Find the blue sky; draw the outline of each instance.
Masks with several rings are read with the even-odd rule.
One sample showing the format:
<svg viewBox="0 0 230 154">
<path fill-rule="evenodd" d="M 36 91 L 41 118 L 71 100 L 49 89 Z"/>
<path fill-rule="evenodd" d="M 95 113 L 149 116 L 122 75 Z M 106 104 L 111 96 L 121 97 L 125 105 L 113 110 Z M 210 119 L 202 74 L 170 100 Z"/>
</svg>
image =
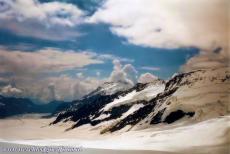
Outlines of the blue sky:
<svg viewBox="0 0 230 154">
<path fill-rule="evenodd" d="M 37 38 L 20 36 L 8 31 L 0 30 L 0 44 L 12 50 L 17 49 L 24 50 L 30 52 L 35 52 L 39 49 L 50 47 L 54 48 L 58 48 L 64 51 L 67 50 L 84 50 L 95 52 L 99 54 L 109 54 L 120 57 L 126 58 L 131 60 L 133 65 L 142 73 L 147 70 L 141 70 L 140 68 L 144 66 L 154 67 L 158 67 L 160 69 L 158 70 L 150 72 L 153 73 L 161 78 L 166 79 L 172 75 L 180 69 L 180 66 L 184 64 L 186 60 L 198 53 L 198 49 L 194 48 L 180 48 L 172 49 L 156 48 L 144 47 L 131 44 L 127 43 L 125 38 L 120 37 L 113 34 L 111 32 L 108 25 L 103 24 L 99 24 L 95 25 L 81 25 L 77 30 L 85 34 L 70 40 L 58 41 L 53 41 L 38 39 Z M 102 71 L 102 75 L 108 76 L 111 71 L 113 66 L 111 61 L 101 65 L 96 65 L 88 66 L 90 69 L 90 72 L 85 72 L 91 74 L 91 71 L 98 70 Z"/>
<path fill-rule="evenodd" d="M 208 38 L 210 32 L 205 23 L 212 23 L 222 22 L 222 17 L 215 20 L 209 18 L 209 13 L 220 14 L 223 9 L 216 9 L 214 6 L 219 3 L 223 5 L 225 0 L 220 3 L 215 0 L 211 3 L 207 3 L 203 0 L 200 4 L 207 8 L 205 13 L 200 9 L 193 11 L 198 4 L 188 0 L 186 7 L 191 13 L 184 13 L 183 4 L 176 2 L 173 4 L 167 0 L 162 1 L 163 3 L 156 1 L 145 0 L 145 2 L 127 0 L 123 1 L 119 0 L 61 0 L 57 1 L 45 0 L 31 0 L 25 1 L 21 0 L 13 1 L 0 0 L 0 52 L 2 58 L 0 62 L 2 69 L 0 69 L 0 85 L 5 93 L 11 93 L 10 95 L 20 92 L 19 96 L 28 96 L 37 99 L 49 100 L 56 99 L 75 99 L 88 92 L 106 80 L 111 80 L 112 76 L 117 73 L 122 73 L 127 79 L 130 74 L 124 71 L 130 71 L 135 74 L 136 81 L 141 74 L 149 73 L 162 79 L 169 79 L 174 73 L 182 71 L 182 66 L 191 69 L 200 67 L 198 64 L 188 62 L 195 57 L 198 57 L 199 62 L 205 60 L 205 63 L 211 59 L 209 58 L 200 58 L 201 51 L 205 50 L 206 57 L 210 57 L 210 52 L 206 52 L 207 51 L 220 47 L 224 48 L 222 31 L 213 32 Z M 43 83 L 46 87 L 36 86 L 31 93 L 26 92 L 36 82 L 42 82 L 47 81 Z M 43 96 L 45 92 L 53 94 L 54 89 L 57 96 Z M 69 87 L 63 87 L 58 81 L 68 82 Z M 70 94 L 66 96 L 61 93 L 70 87 Z M 213 24 L 217 26 L 212 29 L 220 29 L 219 25 Z M 82 88 L 84 86 L 83 91 L 79 91 L 78 87 Z M 75 86 L 71 86 L 70 82 L 74 82 Z M 75 97 L 75 93 L 81 93 Z M 88 87 L 94 83 L 92 87 Z"/>
</svg>

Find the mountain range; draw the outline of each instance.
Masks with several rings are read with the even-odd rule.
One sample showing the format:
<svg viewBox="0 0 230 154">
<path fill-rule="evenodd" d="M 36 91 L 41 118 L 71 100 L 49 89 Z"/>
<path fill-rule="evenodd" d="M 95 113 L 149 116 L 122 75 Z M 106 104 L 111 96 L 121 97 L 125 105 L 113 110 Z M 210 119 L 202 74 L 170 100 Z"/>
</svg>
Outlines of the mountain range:
<svg viewBox="0 0 230 154">
<path fill-rule="evenodd" d="M 106 82 L 95 90 L 81 99 L 71 102 L 68 107 L 62 108 L 56 113 L 56 119 L 51 124 L 71 122 L 74 124 L 66 130 L 69 130 L 85 125 L 89 125 L 95 129 L 100 129 L 102 134 L 110 132 L 136 130 L 142 129 L 159 124 L 170 124 L 178 121 L 193 122 L 197 122 L 225 115 L 230 113 L 229 104 L 229 95 L 230 91 L 229 87 L 230 79 L 230 72 L 228 68 L 217 68 L 219 69 L 199 70 L 175 75 L 167 81 L 156 79 L 155 81 L 148 83 L 138 83 L 132 87 L 125 83 Z"/>
<path fill-rule="evenodd" d="M 170 79 L 166 81 L 158 79 L 148 83 L 138 83 L 133 86 L 124 82 L 106 82 L 90 93 L 81 99 L 70 102 L 57 101 L 53 101 L 47 104 L 39 104 L 33 103 L 29 98 L 21 98 L 0 96 L 0 118 L 4 118 L 17 115 L 32 113 L 48 113 L 49 117 L 53 117 L 56 119 L 50 124 L 53 125 L 60 123 L 72 122 L 72 126 L 66 130 L 70 130 L 85 125 L 89 125 L 94 129 L 100 129 L 101 134 L 110 132 L 136 130 L 147 128 L 159 124 L 170 124 L 178 121 L 193 122 L 197 122 L 229 114 L 230 112 L 229 104 L 230 82 L 230 72 L 228 68 L 218 68 L 220 69 L 199 70 L 186 73 L 182 73 L 175 75 Z"/>
<path fill-rule="evenodd" d="M 37 104 L 27 98 L 8 97 L 7 97 L 0 95 L 0 118 L 6 118 L 11 116 L 15 116 L 24 114 L 41 113 L 47 113 L 53 115 L 61 109 L 63 109 L 67 106 L 68 102 L 58 101 L 53 101 L 49 103 L 45 104 Z"/>
</svg>

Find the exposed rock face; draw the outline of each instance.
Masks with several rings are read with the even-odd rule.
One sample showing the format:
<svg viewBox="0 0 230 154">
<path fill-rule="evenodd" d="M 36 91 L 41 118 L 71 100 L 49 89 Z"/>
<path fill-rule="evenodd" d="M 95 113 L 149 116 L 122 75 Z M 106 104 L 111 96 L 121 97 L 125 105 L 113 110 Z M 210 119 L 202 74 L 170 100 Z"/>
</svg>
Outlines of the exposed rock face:
<svg viewBox="0 0 230 154">
<path fill-rule="evenodd" d="M 144 89 L 147 85 L 148 84 L 138 84 L 133 87 L 129 89 L 121 91 L 118 91 L 112 94 L 111 95 L 112 92 L 107 90 L 112 90 L 109 88 L 105 88 L 104 86 L 103 91 L 101 87 L 100 87 L 95 91 L 85 97 L 81 100 L 74 101 L 70 107 L 66 110 L 61 112 L 53 123 L 54 124 L 59 122 L 63 120 L 66 121 L 70 120 L 76 122 L 76 124 L 72 128 L 80 126 L 84 124 L 90 123 L 91 125 L 95 125 L 102 122 L 121 117 L 123 113 L 127 112 L 128 110 L 132 105 L 133 104 L 124 104 L 120 106 L 110 108 L 112 109 L 107 111 L 102 110 L 106 105 L 112 102 L 120 97 L 124 96 L 135 90 L 140 91 Z M 110 115 L 105 118 L 98 118 L 101 114 Z M 110 86 L 111 84 L 105 83 Z"/>
<path fill-rule="evenodd" d="M 185 113 L 185 112 L 181 110 L 176 110 L 178 111 L 174 111 L 169 114 L 165 119 L 164 122 L 169 123 L 169 124 L 174 122 L 184 117 L 184 116 L 188 116 L 192 117 L 195 113 L 196 112 L 191 112 Z"/>
<path fill-rule="evenodd" d="M 73 121 L 75 123 L 70 129 L 81 126 L 85 124 L 89 124 L 93 127 L 97 127 L 101 129 L 101 133 L 113 132 L 118 131 L 134 129 L 140 129 L 152 126 L 160 123 L 169 124 L 185 119 L 196 121 L 200 121 L 228 114 L 230 113 L 229 105 L 230 81 L 230 75 L 229 68 L 220 68 L 222 69 L 204 70 L 200 70 L 192 72 L 175 75 L 174 77 L 165 83 L 163 80 L 157 80 L 154 82 L 143 84 L 139 83 L 133 87 L 119 88 L 119 84 L 111 83 L 107 83 L 82 99 L 77 101 L 73 102 L 71 106 L 65 110 L 59 113 L 56 119 L 52 124 L 55 124 L 59 122 Z"/>
</svg>

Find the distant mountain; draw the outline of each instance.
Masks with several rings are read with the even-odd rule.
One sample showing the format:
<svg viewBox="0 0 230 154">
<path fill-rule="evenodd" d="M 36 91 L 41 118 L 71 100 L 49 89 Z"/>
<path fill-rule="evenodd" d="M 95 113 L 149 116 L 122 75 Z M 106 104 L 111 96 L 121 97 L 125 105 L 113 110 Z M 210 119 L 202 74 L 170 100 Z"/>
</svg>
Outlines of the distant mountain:
<svg viewBox="0 0 230 154">
<path fill-rule="evenodd" d="M 55 112 L 59 111 L 58 108 L 67 104 L 67 103 L 59 101 L 53 101 L 47 104 L 37 104 L 33 103 L 30 99 L 26 98 L 7 97 L 1 96 L 0 94 L 0 118 L 5 118 L 11 116 L 22 114 L 33 113 L 50 113 L 54 114 Z"/>
<path fill-rule="evenodd" d="M 118 88 L 120 86 L 112 86 L 121 84 L 117 83 L 106 83 L 93 92 L 82 99 L 81 100 L 73 101 L 70 106 L 58 113 L 56 120 L 51 124 L 55 124 L 61 122 L 73 121 L 74 125 L 69 130 L 86 124 L 90 124 L 93 127 L 101 128 L 101 133 L 106 133 L 108 132 L 133 130 L 147 128 L 161 123 L 166 124 L 170 124 L 180 120 L 193 121 L 201 121 L 230 113 L 229 105 L 229 95 L 230 91 L 229 87 L 230 83 L 230 68 L 219 68 L 221 69 L 201 70 L 185 73 L 175 75 L 165 83 L 163 80 L 157 80 L 154 82 L 144 84 L 138 83 L 134 87 Z"/>
</svg>

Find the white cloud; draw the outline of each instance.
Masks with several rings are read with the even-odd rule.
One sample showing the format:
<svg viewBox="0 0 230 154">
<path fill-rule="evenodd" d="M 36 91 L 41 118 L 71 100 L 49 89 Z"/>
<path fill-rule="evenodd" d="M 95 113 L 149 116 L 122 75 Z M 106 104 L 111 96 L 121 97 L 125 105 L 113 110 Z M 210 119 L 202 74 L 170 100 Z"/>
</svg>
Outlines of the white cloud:
<svg viewBox="0 0 230 154">
<path fill-rule="evenodd" d="M 22 96 L 22 90 L 18 89 L 18 88 L 11 86 L 13 85 L 8 85 L 3 87 L 2 87 L 0 91 L 0 94 L 6 96 L 11 96 L 18 97 Z"/>
<path fill-rule="evenodd" d="M 154 71 L 159 71 L 161 69 L 159 67 L 147 66 L 142 66 L 144 67 L 139 68 L 143 70 Z"/>
<path fill-rule="evenodd" d="M 83 22 L 84 12 L 74 5 L 60 2 L 53 2 L 41 3 L 36 0 L 0 0 L 1 3 L 0 8 L 0 28 L 6 29 L 23 36 L 31 36 L 44 39 L 59 40 L 65 39 L 73 37 L 79 36 L 79 33 L 75 31 L 71 28 Z"/>
<path fill-rule="evenodd" d="M 73 100 L 78 99 L 87 94 L 98 87 L 103 81 L 95 78 L 87 77 L 84 78 L 80 77 L 71 77 L 66 75 L 62 75 L 58 77 L 52 77 L 45 79 L 41 85 L 43 85 L 43 90 L 45 86 L 46 88 L 47 83 L 52 83 L 53 87 L 55 87 L 51 90 L 54 91 L 55 97 L 55 99 L 62 100 Z M 48 98 L 52 98 L 52 93 L 49 93 L 51 94 L 45 97 L 44 96 L 46 95 L 42 94 L 41 96 L 43 96 L 43 100 L 53 100 Z M 42 91 L 38 89 L 33 91 L 37 91 L 35 92 L 40 93 Z"/>
<path fill-rule="evenodd" d="M 102 61 L 97 59 L 92 55 L 86 52 L 79 52 L 69 51 L 63 52 L 57 49 L 53 49 L 49 48 L 49 49 L 40 50 L 35 52 L 12 51 L 8 51 L 3 49 L 0 49 L 0 72 L 9 72 L 17 74 L 17 75 L 22 74 L 37 74 L 43 72 L 51 73 L 54 72 L 59 72 L 83 67 L 92 64 L 100 64 L 104 62 Z"/>
<path fill-rule="evenodd" d="M 154 81 L 158 79 L 158 77 L 150 73 L 143 73 L 145 74 L 141 74 L 138 80 L 139 83 L 149 83 Z"/>
<path fill-rule="evenodd" d="M 0 18 L 4 18 L 2 19 L 9 18 L 16 19 L 19 21 L 23 21 L 31 19 L 35 19 L 41 22 L 46 22 L 47 26 L 55 24 L 60 25 L 68 26 L 72 26 L 79 22 L 80 19 L 84 14 L 81 10 L 74 5 L 65 3 L 58 2 L 54 2 L 40 3 L 39 1 L 35 0 L 5 0 L 1 0 L 2 5 L 1 6 L 1 13 Z"/>
<path fill-rule="evenodd" d="M 230 53 L 226 52 L 227 51 L 222 50 L 219 48 L 218 48 L 213 51 L 205 51 L 199 52 L 201 53 L 197 55 L 188 60 L 181 68 L 181 71 L 185 72 L 194 71 L 192 70 L 206 69 L 215 68 L 226 67 L 230 67 Z"/>
<path fill-rule="evenodd" d="M 104 4 L 92 17 L 88 18 L 88 23 L 99 23 L 101 22 L 111 24 L 111 31 L 115 34 L 127 38 L 128 42 L 133 44 L 151 47 L 169 48 L 190 47 L 196 47 L 201 49 L 201 53 L 188 61 L 183 68 L 183 70 L 188 70 L 201 69 L 225 66 L 229 65 L 229 60 L 230 52 L 228 48 L 229 39 L 228 39 L 230 15 L 229 17 L 229 5 L 228 0 L 152 0 L 107 0 Z M 212 51 L 219 47 L 223 48 L 219 53 L 215 53 Z M 156 68 L 144 67 L 143 70 L 152 70 Z"/>
<path fill-rule="evenodd" d="M 1 75 L 0 86 L 0 91 L 5 95 L 14 96 L 27 97 L 45 102 L 53 100 L 64 100 L 68 101 L 78 99 L 87 94 L 96 88 L 104 81 L 112 81 L 116 82 L 118 81 L 127 82 L 132 85 L 136 82 L 136 76 L 137 72 L 134 67 L 130 64 L 122 65 L 119 60 L 114 60 L 114 69 L 109 78 L 102 78 L 100 72 L 96 70 L 96 77 L 89 77 L 82 72 L 86 69 L 85 67 L 92 64 L 101 64 L 108 60 L 112 60 L 117 56 L 109 56 L 109 57 L 91 52 L 62 51 L 53 48 L 49 48 L 32 52 L 16 51 L 10 51 L 0 46 L 0 73 L 6 75 Z M 78 72 L 73 77 L 64 73 L 69 71 L 73 71 Z M 12 87 L 5 85 L 15 85 Z"/>
<path fill-rule="evenodd" d="M 97 56 L 99 59 L 106 60 L 119 60 L 120 62 L 133 63 L 134 61 L 134 59 L 125 58 L 123 57 L 119 57 L 114 55 L 108 54 L 101 54 Z"/>
<path fill-rule="evenodd" d="M 92 64 L 102 63 L 103 62 L 95 58 L 95 54 L 90 53 L 86 52 L 76 53 L 71 51 L 63 52 L 56 50 L 52 49 L 48 49 L 35 52 L 10 51 L 6 51 L 2 49 L 0 51 L 0 73 L 12 73 L 8 76 L 3 76 L 1 77 L 5 84 L 0 85 L 0 92 L 5 95 L 10 96 L 26 97 L 41 101 L 46 102 L 53 100 L 64 100 L 69 101 L 73 100 L 78 99 L 95 89 L 101 84 L 106 81 L 117 82 L 124 82 L 130 84 L 132 87 L 137 81 L 137 71 L 134 66 L 130 64 L 124 64 L 123 66 L 119 60 L 113 60 L 114 67 L 113 70 L 108 78 L 102 78 L 99 71 L 95 72 L 97 77 L 88 77 L 81 72 L 82 67 Z M 149 82 L 154 79 L 154 76 L 147 73 L 147 74 L 141 76 L 138 81 L 143 82 Z M 64 71 L 69 69 L 81 71 L 74 76 L 66 75 L 65 76 Z"/>
<path fill-rule="evenodd" d="M 86 77 L 81 73 L 77 73 L 75 77 L 64 75 L 60 75 L 67 71 L 79 71 L 83 70 L 87 66 L 93 64 L 100 64 L 104 62 L 102 60 L 97 58 L 94 54 L 86 52 L 62 51 L 55 49 L 50 48 L 33 52 L 15 51 L 9 51 L 3 48 L 0 48 L 0 73 L 3 74 L 0 79 L 0 92 L 5 95 L 10 96 L 14 96 L 27 97 L 35 99 L 42 101 L 48 101 L 56 99 L 61 100 L 69 100 L 78 99 L 92 90 L 94 90 L 102 79 L 98 79 Z M 10 84 L 15 86 L 4 86 Z"/>
<path fill-rule="evenodd" d="M 61 75 L 59 76 L 41 76 L 43 77 L 37 76 L 34 77 L 30 76 L 14 76 L 9 78 L 9 85 L 0 87 L 0 94 L 4 95 L 5 96 L 24 97 L 29 98 L 43 102 L 48 102 L 54 100 L 61 100 L 70 101 L 78 99 L 87 94 L 93 90 L 95 90 L 101 83 L 106 81 L 102 79 L 98 79 L 90 77 L 81 78 L 77 77 L 73 77 L 66 75 Z M 15 84 L 15 86 L 11 86 L 11 82 Z"/>
<path fill-rule="evenodd" d="M 76 80 L 73 85 L 72 88 L 72 92 L 71 92 L 73 96 L 73 98 L 82 98 L 80 97 L 84 96 L 94 90 L 105 81 L 102 79 L 98 79 L 90 77 L 87 78 L 83 80 Z"/>
<path fill-rule="evenodd" d="M 104 4 L 92 17 L 88 19 L 88 22 L 93 23 L 103 22 L 106 23 L 111 24 L 111 29 L 113 33 L 127 38 L 129 42 L 134 44 L 152 47 L 174 48 L 181 47 L 198 47 L 204 49 L 209 49 L 214 46 L 220 46 L 223 48 L 227 48 L 227 32 L 229 27 L 227 22 L 228 0 L 159 0 L 107 0 Z"/>
<path fill-rule="evenodd" d="M 135 68 L 130 64 L 127 64 L 123 66 L 122 65 L 119 60 L 114 60 L 113 62 L 114 66 L 113 70 L 110 75 L 109 80 L 113 82 L 124 82 L 130 84 L 130 85 L 134 85 L 136 82 L 136 78 L 137 78 L 136 76 L 137 72 Z"/>
</svg>

